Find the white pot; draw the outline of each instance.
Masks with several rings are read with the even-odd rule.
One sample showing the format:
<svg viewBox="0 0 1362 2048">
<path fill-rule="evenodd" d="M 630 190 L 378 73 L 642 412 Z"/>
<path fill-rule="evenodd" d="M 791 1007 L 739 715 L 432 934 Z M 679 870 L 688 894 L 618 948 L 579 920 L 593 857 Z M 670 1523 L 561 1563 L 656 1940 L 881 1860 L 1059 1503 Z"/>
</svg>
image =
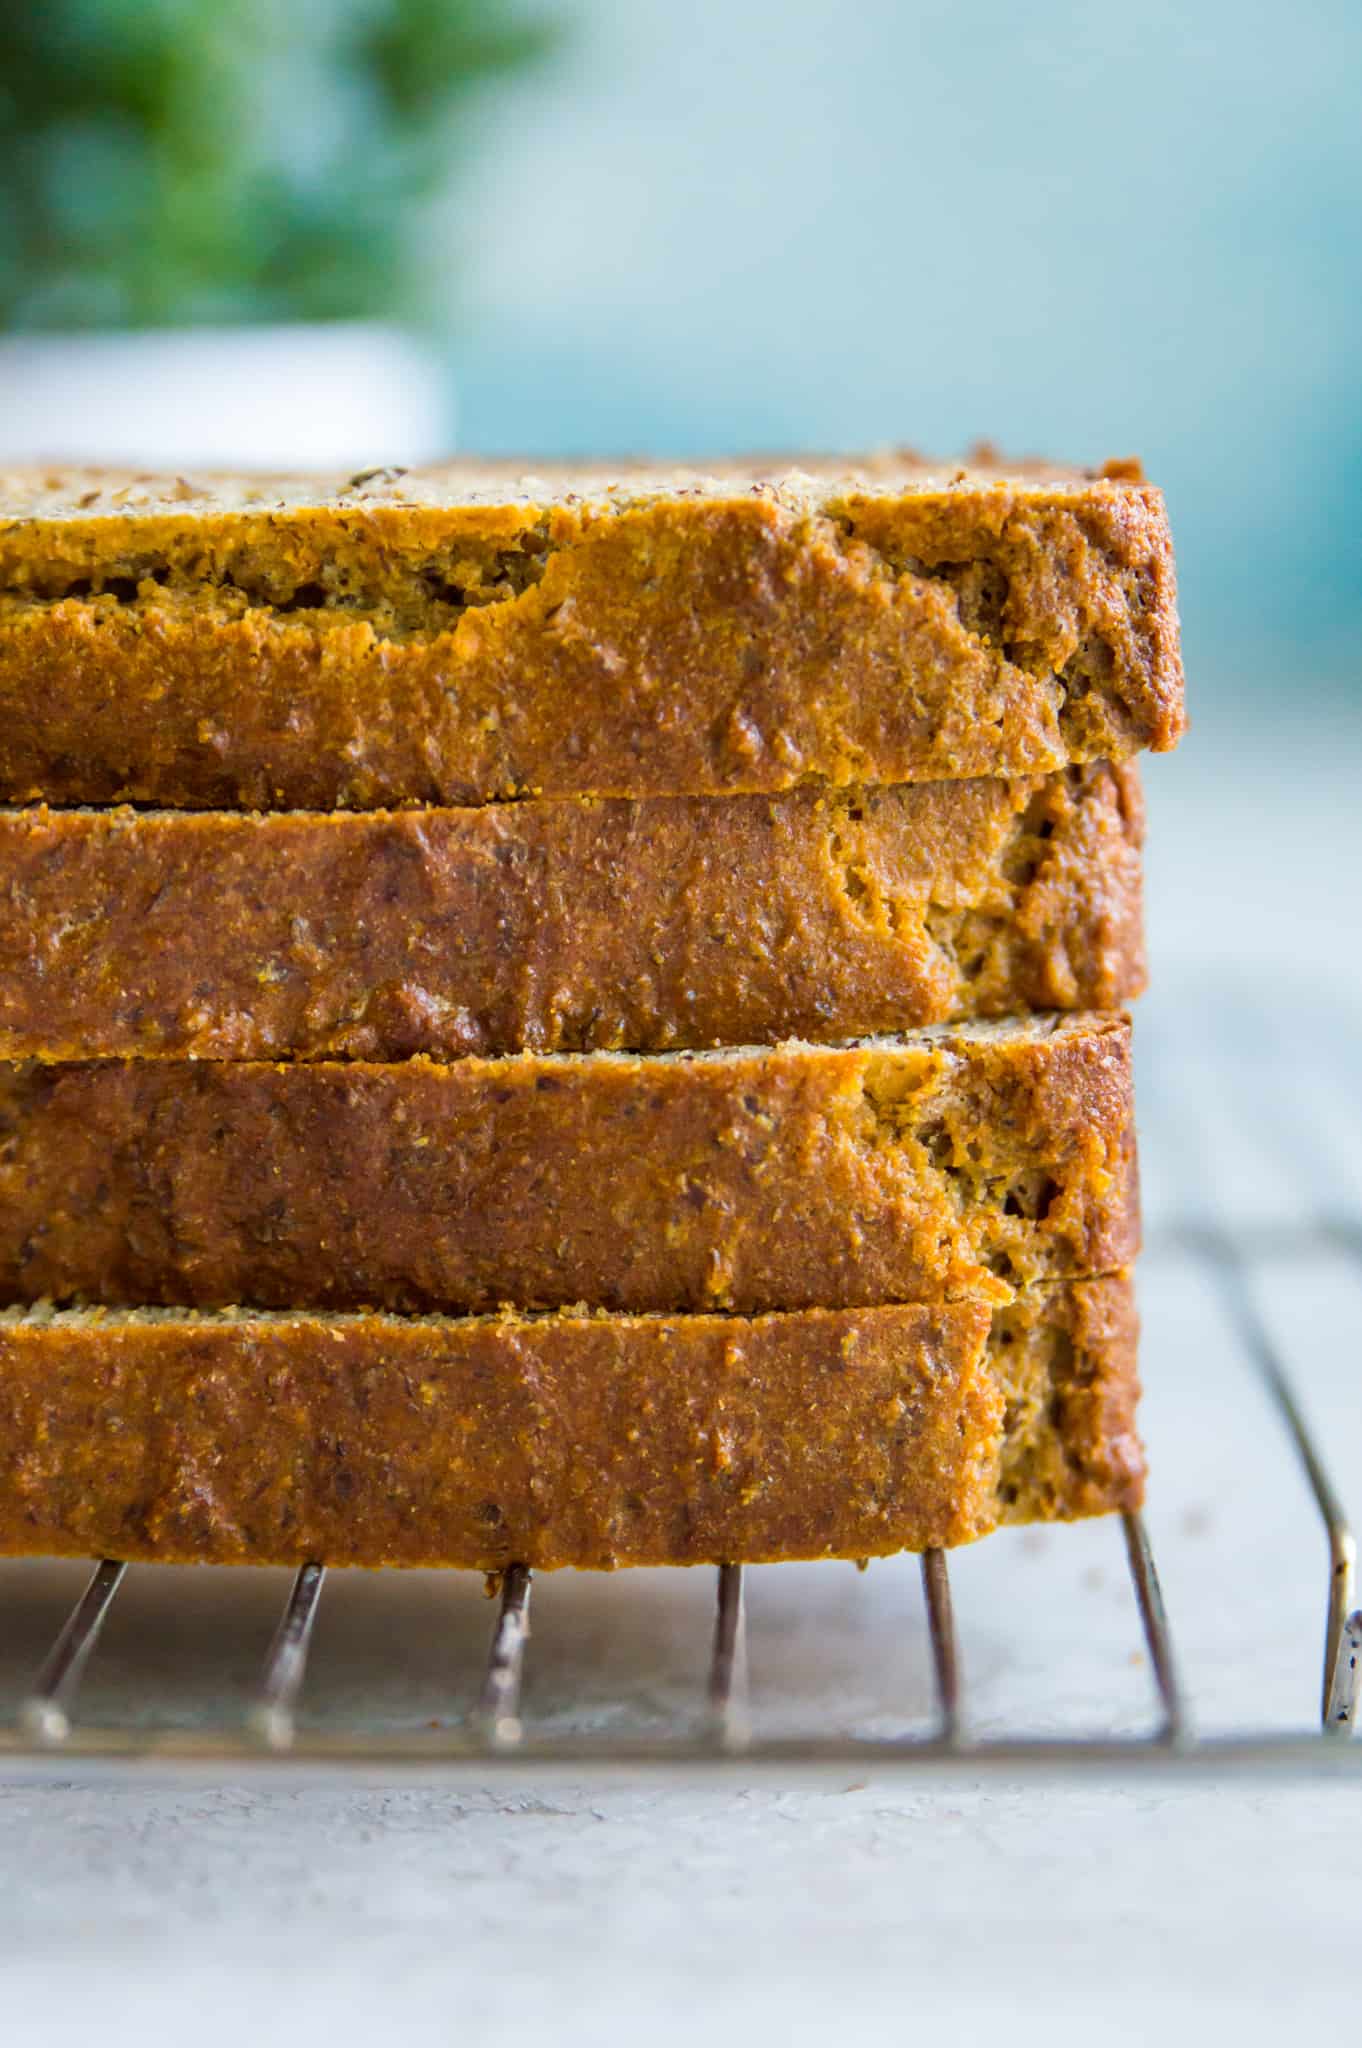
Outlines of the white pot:
<svg viewBox="0 0 1362 2048">
<path fill-rule="evenodd" d="M 449 451 L 453 441 L 453 404 L 448 371 L 434 349 L 404 329 L 375 323 L 344 323 L 79 334 L 0 336 L 0 462 L 90 463 L 177 470 L 212 467 L 243 470 L 352 468 L 429 461 Z"/>
</svg>

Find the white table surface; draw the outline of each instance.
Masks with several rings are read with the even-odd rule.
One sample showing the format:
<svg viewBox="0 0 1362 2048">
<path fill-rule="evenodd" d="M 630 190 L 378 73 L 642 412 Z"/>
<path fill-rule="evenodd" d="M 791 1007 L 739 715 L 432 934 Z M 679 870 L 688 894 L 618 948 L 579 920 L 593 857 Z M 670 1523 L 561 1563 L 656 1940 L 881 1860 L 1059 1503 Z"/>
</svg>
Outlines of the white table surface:
<svg viewBox="0 0 1362 2048">
<path fill-rule="evenodd" d="M 1068 2021 L 1120 2043 L 1212 2025 L 1248 2043 L 1355 2028 L 1357 1935 L 1362 1919 L 1362 1789 L 1357 1783 L 985 1778 L 968 1765 L 928 1781 L 891 1769 L 610 1776 L 465 1768 L 435 1776 L 125 1771 L 55 1759 L 0 1775 L 0 1954 L 7 2035 L 17 2041 L 147 2044 L 184 2029 L 196 2043 L 478 2041 L 898 2040 L 929 2024 L 947 2041 L 1051 2042 Z M 1362 1107 L 1347 1063 L 1362 1005 L 1356 962 L 1359 734 L 1314 730 L 1303 762 L 1235 748 L 1233 730 L 1213 730 L 1151 773 L 1151 905 L 1157 990 L 1144 1007 L 1147 1192 L 1154 1229 L 1206 1192 L 1237 1218 L 1296 1224 L 1317 1208 L 1362 1215 Z M 1155 1478 L 1148 1512 L 1186 1677 L 1203 1726 L 1309 1727 L 1318 1678 L 1325 1559 L 1310 1501 L 1201 1269 L 1165 1240 L 1144 1272 L 1146 1428 Z M 982 1731 L 1144 1726 L 1151 1693 L 1114 1526 L 997 1537 L 952 1561 L 973 1726 Z M 912 1563 L 754 1572 L 750 1589 L 752 1680 L 762 1725 L 791 1726 L 830 1698 L 867 1730 L 911 1724 L 930 1708 L 929 1667 Z M 710 1608 L 707 1578 L 638 1576 L 540 1586 L 527 1708 L 553 1723 L 646 1728 L 696 1705 Z M 456 1711 L 473 1684 L 489 1611 L 464 1579 L 333 1580 L 325 1596 L 309 1691 L 310 1712 L 344 1714 L 362 1696 L 415 1723 Z M 191 1575 L 127 1586 L 86 1683 L 92 1710 L 143 1678 L 163 1711 L 194 1718 L 190 1669 L 218 1706 L 244 1699 L 281 1594 L 275 1574 Z M 1319 1254 L 1272 1267 L 1262 1294 L 1357 1520 L 1362 1268 Z M 0 1568 L 0 1706 L 16 1692 L 82 1576 L 76 1567 Z M 1245 1094 L 1271 1105 L 1264 1123 L 1242 1117 Z"/>
</svg>

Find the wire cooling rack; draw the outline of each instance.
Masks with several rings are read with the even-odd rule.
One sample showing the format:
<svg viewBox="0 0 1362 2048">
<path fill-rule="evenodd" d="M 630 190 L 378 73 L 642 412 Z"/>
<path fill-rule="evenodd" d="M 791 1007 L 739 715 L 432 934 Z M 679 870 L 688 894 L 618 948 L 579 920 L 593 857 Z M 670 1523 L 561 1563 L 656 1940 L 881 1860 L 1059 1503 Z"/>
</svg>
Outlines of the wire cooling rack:
<svg viewBox="0 0 1362 2048">
<path fill-rule="evenodd" d="M 324 1566 L 308 1563 L 297 1573 L 261 1668 L 255 1695 L 237 1719 L 188 1728 L 158 1725 L 152 1701 L 131 1723 L 81 1717 L 80 1682 L 129 1570 L 155 1576 L 160 1569 L 100 1560 L 34 1679 L 14 1724 L 0 1735 L 0 1753 L 218 1761 L 274 1758 L 417 1765 L 475 1759 L 497 1763 L 645 1764 L 738 1757 L 749 1763 L 946 1764 L 974 1769 L 1072 1765 L 1341 1770 L 1362 1780 L 1362 1745 L 1352 1744 L 1362 1680 L 1362 1613 L 1354 1610 L 1356 1546 L 1330 1473 L 1254 1291 L 1255 1270 L 1263 1255 L 1248 1234 L 1188 1225 L 1175 1234 L 1177 1256 L 1194 1261 L 1221 1295 L 1243 1365 L 1267 1389 L 1279 1428 L 1283 1483 L 1289 1483 L 1293 1458 L 1306 1479 L 1325 1543 L 1318 1587 L 1325 1639 L 1318 1732 L 1245 1729 L 1199 1736 L 1146 1525 L 1139 1514 L 1122 1518 L 1133 1611 L 1147 1655 L 1155 1717 L 1136 1734 L 973 1736 L 947 1554 L 931 1550 L 918 1559 L 935 1711 L 927 1727 L 889 1736 L 860 1734 L 838 1725 L 836 1692 L 826 1704 L 827 1722 L 793 1733 L 767 1734 L 754 1727 L 750 1704 L 744 1568 L 739 1562 L 718 1567 L 710 1643 L 695 1645 L 696 1711 L 659 1733 L 541 1731 L 523 1703 L 533 1599 L 553 1601 L 553 1579 L 536 1591 L 533 1575 L 520 1565 L 505 1571 L 480 1689 L 465 1715 L 435 1728 L 386 1728 L 360 1710 L 350 1725 L 300 1726 L 299 1707 L 326 1580 Z M 1346 1224 L 1301 1239 L 1298 1252 L 1330 1249 L 1362 1266 L 1362 1238 Z M 876 1622 L 869 1617 L 865 1656 L 875 1655 Z M 848 1574 L 846 1600 L 859 1592 Z"/>
<path fill-rule="evenodd" d="M 1250 1044 L 1241 1069 L 1218 1053 L 1203 1068 L 1159 1061 L 1157 1039 L 1142 1083 L 1147 1161 L 1163 1184 L 1146 1205 L 1155 1222 L 1141 1275 L 1147 1312 L 1145 1376 L 1154 1478 L 1149 1511 L 1188 1585 L 1168 1500 L 1198 1483 L 1213 1501 L 1239 1484 L 1242 1530 L 1203 1539 L 1198 1565 L 1212 1592 L 1195 1603 L 1192 1629 L 1166 1610 L 1149 1528 L 1141 1515 L 1124 1517 L 1126 1652 L 1070 1595 L 1049 1601 L 1047 1642 L 1032 1652 L 1033 1692 L 1062 1701 L 1085 1632 L 1109 1664 L 1111 1710 L 1093 1726 L 1010 1727 L 988 1703 L 990 1668 L 1034 1626 L 1009 1559 L 980 1607 L 970 1552 L 877 1562 L 870 1574 L 921 1575 L 918 1619 L 876 1599 L 848 1567 L 718 1567 L 708 1622 L 693 1598 L 699 1573 L 646 1574 L 651 1605 L 669 1610 L 646 1655 L 680 1657 L 680 1684 L 653 1687 L 663 1705 L 641 1718 L 598 1699 L 589 1713 L 539 1707 L 581 1616 L 569 1573 L 538 1582 L 520 1565 L 504 1572 L 483 1671 L 457 1671 L 436 1714 L 412 1722 L 411 1645 L 395 1620 L 368 1666 L 338 1688 L 308 1663 L 329 1583 L 320 1562 L 296 1573 L 268 1648 L 262 1635 L 254 1684 L 186 1718 L 173 1697 L 193 1668 L 100 1678 L 99 1638 L 128 1583 L 160 1592 L 172 1618 L 222 1579 L 102 1559 L 0 1733 L 0 1756 L 437 1766 L 724 1764 L 934 1767 L 951 1771 L 1059 1769 L 1362 1773 L 1362 1744 L 1352 1742 L 1362 1684 L 1362 1612 L 1356 1611 L 1356 1548 L 1336 1480 L 1354 1481 L 1362 1432 L 1362 1379 L 1347 1346 L 1362 1299 L 1362 1207 L 1334 1169 L 1362 1159 L 1362 1133 L 1338 1132 L 1338 1095 L 1296 1060 L 1299 1102 L 1255 1090 L 1255 1117 L 1240 1114 L 1245 1084 L 1263 1067 Z M 820 1680 L 772 1720 L 769 1702 L 791 1673 L 748 1641 L 748 1623 L 806 1571 L 838 1571 L 833 1602 L 809 1611 L 807 1665 Z M 920 1711 L 867 1726 L 855 1703 L 867 1673 L 921 1677 Z M 1324 1620 L 1323 1679 L 1311 1679 L 1302 1609 Z M 393 1574 L 363 1576 L 371 1606 L 402 1607 Z M 638 1598 L 617 1579 L 596 1582 L 607 1619 Z M 1035 1537 L 1066 1558 L 1100 1525 Z M 1302 1334 L 1333 1377 L 1302 1387 Z M 613 1669 L 593 1643 L 567 1684 Z M 1229 1428 L 1243 1432 L 1203 1474 L 1198 1463 Z M 1138 1675 L 1148 1712 L 1115 1704 Z M 0 1586 L 0 1636 L 5 1631 L 5 1587 L 28 1567 L 9 1565 Z M 1289 1311 L 1273 1316 L 1270 1295 L 1290 1279 Z M 549 1651 L 531 1655 L 531 1604 Z M 1326 1319 L 1323 1273 L 1344 1306 Z M 1260 1105 L 1277 1101 L 1279 1126 L 1265 1127 Z M 1293 1627 L 1278 1627 L 1274 1609 L 1296 1609 Z M 1025 1531 L 976 1547 L 992 1555 Z"/>
</svg>

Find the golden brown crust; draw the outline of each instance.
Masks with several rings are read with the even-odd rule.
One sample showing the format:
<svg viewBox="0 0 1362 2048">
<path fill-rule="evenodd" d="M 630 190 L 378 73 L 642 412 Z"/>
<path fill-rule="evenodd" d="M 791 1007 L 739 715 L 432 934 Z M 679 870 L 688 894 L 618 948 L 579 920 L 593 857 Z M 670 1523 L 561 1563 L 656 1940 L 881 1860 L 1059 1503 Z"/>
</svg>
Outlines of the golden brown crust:
<svg viewBox="0 0 1362 2048">
<path fill-rule="evenodd" d="M 1000 1471 L 1010 1456 L 1006 1398 L 986 1308 L 902 1306 L 752 1319 L 701 1316 L 416 1322 L 381 1317 L 0 1318 L 0 1435 L 10 1449 L 10 1482 L 0 1491 L 0 1553 L 112 1556 L 170 1562 L 444 1565 L 493 1571 L 517 1560 L 544 1569 L 869 1555 L 969 1542 L 1005 1516 L 1011 1520 L 1096 1513 L 1137 1505 L 1142 1484 L 1137 1442 L 1123 1434 L 1105 1462 L 1082 1421 L 1078 1461 L 1085 1476 L 1000 1496 Z M 1031 1306 L 1031 1381 L 1038 1411 L 1051 1416 L 1044 1327 L 1055 1324 L 1060 1377 L 1104 1390 L 1090 1403 L 1123 1418 L 1134 1395 L 1133 1333 L 1104 1339 L 1087 1359 L 1084 1332 L 1114 1328 L 1120 1312 L 1083 1308 L 1084 1285 L 1038 1296 Z M 1069 1469 L 1067 1396 L 1052 1417 L 1030 1427 L 1032 1454 L 1062 1474 Z M 1128 1282 L 1102 1282 L 1108 1302 L 1128 1295 Z"/>
<path fill-rule="evenodd" d="M 0 811 L 0 1058 L 342 1056 L 372 1058 L 774 1042 L 793 1035 L 820 1041 L 1033 1008 L 1114 1009 L 1143 987 L 1138 790 L 1135 768 L 1098 765 L 1043 778 L 922 784 L 881 790 L 739 798 L 534 802 L 447 812 L 260 814 Z"/>
<path fill-rule="evenodd" d="M 1013 1284 L 1109 1270 L 1133 1258 L 1139 1232 L 1127 1025 L 1123 1019 L 1083 1017 L 966 1028 L 835 1048 L 798 1045 L 695 1055 L 563 1055 L 396 1065 L 137 1062 L 0 1067 L 0 1299 L 427 1309 L 548 1308 L 577 1303 L 639 1311 L 719 1308 L 742 1311 L 1008 1295 Z"/>
<path fill-rule="evenodd" d="M 995 1312 L 991 1340 L 995 1374 L 1006 1401 L 1006 1444 L 1002 1455 L 998 1490 L 1001 1518 L 1007 1521 L 1099 1513 L 1114 1504 L 1131 1509 L 1139 1505 L 1145 1467 L 1135 1419 L 1140 1390 L 1136 1367 L 1140 1323 L 1128 1275 L 1110 1274 L 1073 1286 L 1022 1291 Z"/>
<path fill-rule="evenodd" d="M 1173 564 L 1161 494 L 1123 475 L 1062 481 L 977 474 L 946 482 L 892 470 L 879 474 L 638 481 L 622 489 L 499 483 L 458 495 L 427 478 L 314 502 L 285 490 L 277 503 L 176 491 L 75 494 L 11 487 L 0 532 L 0 799 L 265 808 L 477 803 L 527 792 L 619 796 L 780 791 L 809 781 L 840 785 L 1028 774 L 1175 744 L 1184 723 Z"/>
</svg>

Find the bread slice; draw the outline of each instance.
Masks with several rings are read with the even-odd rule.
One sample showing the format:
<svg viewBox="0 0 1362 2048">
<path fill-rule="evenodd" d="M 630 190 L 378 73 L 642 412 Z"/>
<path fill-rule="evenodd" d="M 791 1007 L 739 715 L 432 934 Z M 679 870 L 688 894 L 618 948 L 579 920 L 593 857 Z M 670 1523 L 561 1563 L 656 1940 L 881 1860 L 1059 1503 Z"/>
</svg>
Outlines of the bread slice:
<svg viewBox="0 0 1362 2048">
<path fill-rule="evenodd" d="M 22 472 L 0 479 L 0 800 L 272 808 L 475 803 L 533 792 L 617 796 L 779 791 L 810 782 L 843 785 L 1034 773 L 1174 744 L 1184 724 L 1172 553 L 1161 495 L 1124 464 L 1100 473 L 936 466 L 892 454 L 857 461 L 721 464 L 707 471 L 543 469 L 481 464 L 314 479 L 162 479 L 105 472 Z"/>
<path fill-rule="evenodd" d="M 1017 1284 L 1115 1269 L 1135 1255 L 1138 1223 L 1128 1026 L 1121 1018 L 1077 1016 L 971 1026 L 825 1048 L 806 1044 L 694 1054 L 520 1056 L 439 1064 L 151 1062 L 0 1066 L 0 1298 L 426 1310 L 591 1305 L 637 1311 L 835 1307 L 1010 1294 Z"/>
<path fill-rule="evenodd" d="M 1138 1505 L 1144 1466 L 1135 1428 L 1136 1327 L 1128 1280 L 1120 1276 L 1028 1293 L 994 1315 L 980 1302 L 735 1318 L 560 1315 L 459 1320 L 364 1316 L 18 1311 L 0 1315 L 0 1430 L 11 1478 L 0 1492 L 0 1552 L 222 1563 L 395 1565 L 593 1567 L 873 1555 L 967 1542 L 1001 1523 L 1086 1515 Z"/>
<path fill-rule="evenodd" d="M 0 810 L 0 1058 L 361 1056 L 365 1058 L 770 1042 L 795 1035 L 819 1041 L 1027 1008 L 1112 1008 L 1139 993 L 1144 979 L 1140 897 L 1141 808 L 1135 769 L 1095 765 L 1040 778 L 904 785 L 894 789 L 736 798 L 535 801 L 475 809 L 369 814 Z"/>
</svg>

